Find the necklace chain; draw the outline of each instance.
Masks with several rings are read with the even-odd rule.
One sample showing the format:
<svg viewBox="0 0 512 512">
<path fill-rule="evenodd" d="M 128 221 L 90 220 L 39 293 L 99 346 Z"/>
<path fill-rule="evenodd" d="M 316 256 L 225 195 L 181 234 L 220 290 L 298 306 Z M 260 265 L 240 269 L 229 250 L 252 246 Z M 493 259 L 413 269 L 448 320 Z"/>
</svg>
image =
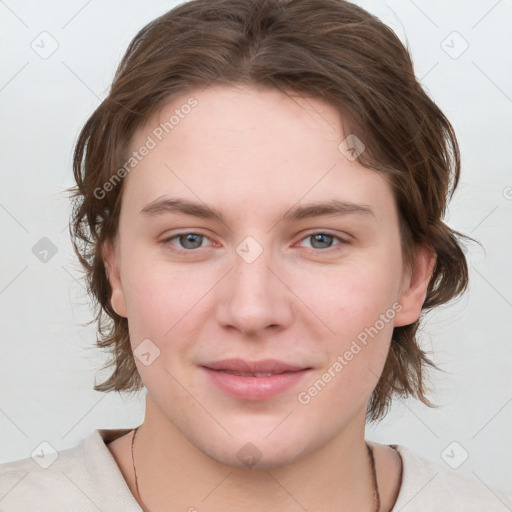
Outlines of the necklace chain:
<svg viewBox="0 0 512 512">
<path fill-rule="evenodd" d="M 373 449 L 372 449 L 367 442 L 366 445 L 368 451 L 372 473 L 373 489 L 375 508 L 375 512 L 379 512 L 380 508 L 380 493 L 379 493 Z M 140 495 L 134 458 L 134 444 L 137 431 L 139 427 L 136 427 L 134 430 L 132 439 L 131 448 L 132 461 L 135 481 L 135 486 L 137 494 L 138 501 L 143 504 L 145 512 L 149 512 Z"/>
</svg>

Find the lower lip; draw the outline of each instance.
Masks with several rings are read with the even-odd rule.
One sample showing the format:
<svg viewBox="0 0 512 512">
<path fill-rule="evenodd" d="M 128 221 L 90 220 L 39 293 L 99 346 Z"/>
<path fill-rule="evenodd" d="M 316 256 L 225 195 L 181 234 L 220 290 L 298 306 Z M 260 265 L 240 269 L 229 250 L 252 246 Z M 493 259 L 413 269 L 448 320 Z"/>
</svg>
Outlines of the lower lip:
<svg viewBox="0 0 512 512">
<path fill-rule="evenodd" d="M 246 377 L 202 367 L 210 377 L 213 382 L 223 391 L 237 398 L 245 400 L 257 401 L 265 400 L 273 397 L 296 385 L 309 371 L 308 369 L 294 372 L 289 372 L 263 377 Z"/>
</svg>

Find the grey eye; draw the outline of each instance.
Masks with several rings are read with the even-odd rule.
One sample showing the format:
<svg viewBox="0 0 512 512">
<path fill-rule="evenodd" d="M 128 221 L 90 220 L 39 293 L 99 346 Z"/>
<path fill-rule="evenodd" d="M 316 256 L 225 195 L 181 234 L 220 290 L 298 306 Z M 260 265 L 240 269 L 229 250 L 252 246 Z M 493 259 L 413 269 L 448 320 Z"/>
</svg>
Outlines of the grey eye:
<svg viewBox="0 0 512 512">
<path fill-rule="evenodd" d="M 317 249 L 328 248 L 331 246 L 335 236 L 324 233 L 317 233 L 319 234 L 309 235 L 307 238 L 311 239 L 311 243 L 312 247 Z"/>
<path fill-rule="evenodd" d="M 191 233 L 181 235 L 177 237 L 179 241 L 181 246 L 187 249 L 195 249 L 201 247 L 203 239 L 203 235 Z"/>
</svg>

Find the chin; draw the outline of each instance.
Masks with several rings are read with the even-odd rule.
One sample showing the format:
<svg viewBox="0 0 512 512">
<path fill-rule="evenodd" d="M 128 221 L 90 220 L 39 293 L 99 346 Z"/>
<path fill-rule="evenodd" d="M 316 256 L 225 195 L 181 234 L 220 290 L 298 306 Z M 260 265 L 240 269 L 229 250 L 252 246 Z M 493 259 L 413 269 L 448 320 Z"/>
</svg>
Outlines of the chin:
<svg viewBox="0 0 512 512">
<path fill-rule="evenodd" d="M 216 439 L 204 438 L 195 446 L 212 459 L 224 465 L 239 469 L 245 469 L 258 470 L 279 468 L 296 462 L 316 449 L 321 445 L 320 440 L 309 439 L 304 435 L 295 435 L 288 430 L 284 428 L 279 432 L 279 427 L 275 429 L 276 423 L 274 423 L 275 432 L 267 428 L 257 429 L 249 427 L 245 430 L 241 429 L 230 431 L 237 434 L 232 437 L 224 436 Z"/>
<path fill-rule="evenodd" d="M 257 445 L 250 442 L 245 442 L 234 452 L 225 453 L 205 452 L 208 456 L 217 462 L 236 469 L 261 470 L 276 469 L 293 463 L 299 460 L 305 454 L 296 452 L 296 450 L 291 451 L 281 450 L 277 452 L 266 447 Z"/>
</svg>

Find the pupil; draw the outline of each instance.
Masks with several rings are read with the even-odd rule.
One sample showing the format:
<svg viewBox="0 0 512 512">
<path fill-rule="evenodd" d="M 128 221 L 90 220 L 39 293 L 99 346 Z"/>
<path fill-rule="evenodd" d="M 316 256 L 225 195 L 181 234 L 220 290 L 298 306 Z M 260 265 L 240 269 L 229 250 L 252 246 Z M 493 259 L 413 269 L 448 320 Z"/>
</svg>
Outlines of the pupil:
<svg viewBox="0 0 512 512">
<path fill-rule="evenodd" d="M 193 234 L 189 234 L 185 235 L 185 242 L 184 246 L 187 248 L 197 248 L 197 239 L 201 237 L 201 235 Z M 192 246 L 187 245 L 189 244 L 190 242 Z M 199 242 L 199 246 L 201 245 Z"/>
<path fill-rule="evenodd" d="M 327 243 L 328 244 L 330 238 L 332 238 L 332 236 L 327 234 L 318 234 L 313 237 L 314 242 L 313 245 L 315 248 L 315 245 L 318 241 L 320 244 L 325 243 L 323 244 Z M 327 241 L 325 240 L 326 236 L 328 240 Z"/>
</svg>

